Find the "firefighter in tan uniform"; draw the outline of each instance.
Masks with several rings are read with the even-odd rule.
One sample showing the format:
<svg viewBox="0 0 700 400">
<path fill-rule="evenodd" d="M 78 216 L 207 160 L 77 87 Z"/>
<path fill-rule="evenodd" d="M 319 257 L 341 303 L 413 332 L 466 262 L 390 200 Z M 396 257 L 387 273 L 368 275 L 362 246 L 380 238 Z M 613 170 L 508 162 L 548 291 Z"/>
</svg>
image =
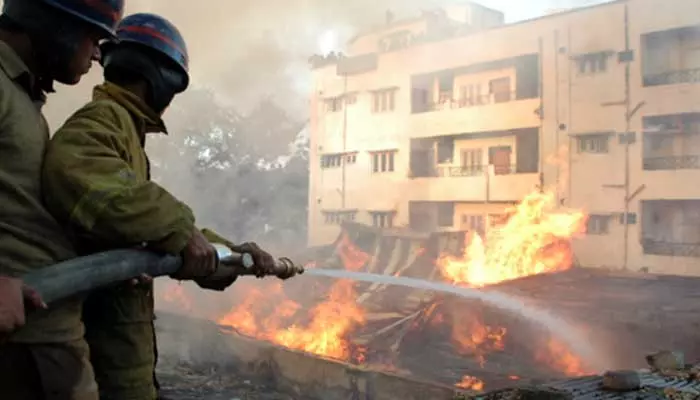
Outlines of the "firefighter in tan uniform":
<svg viewBox="0 0 700 400">
<path fill-rule="evenodd" d="M 97 46 L 100 40 L 114 35 L 114 29 L 122 14 L 124 0 L 5 0 L 0 18 L 0 276 L 13 277 L 77 256 L 63 229 L 44 207 L 42 199 L 41 171 L 45 149 L 49 140 L 49 131 L 41 110 L 54 81 L 72 85 L 78 83 L 100 53 Z M 89 362 L 87 346 L 83 338 L 84 329 L 80 319 L 81 299 L 77 298 L 53 304 L 48 309 L 31 312 L 22 327 L 0 341 L 0 399 L 24 400 L 61 399 L 98 399 L 97 388 Z"/>
<path fill-rule="evenodd" d="M 69 118 L 51 140 L 45 160 L 44 177 L 46 206 L 73 232 L 82 255 L 110 249 L 143 246 L 166 253 L 183 255 L 184 265 L 174 278 L 195 280 L 203 287 L 221 291 L 235 281 L 213 282 L 208 277 L 216 268 L 216 252 L 197 227 L 191 209 L 150 179 L 149 164 L 144 148 L 147 134 L 167 131 L 161 117 L 175 95 L 185 90 L 189 82 L 186 46 L 178 30 L 166 20 L 153 14 L 135 14 L 124 18 L 117 30 L 118 42 L 106 42 L 102 48 L 105 83 L 94 88 L 93 100 Z M 138 284 L 126 283 L 91 293 L 84 304 L 84 318 L 93 366 L 103 400 L 153 400 L 158 395 L 154 373 L 156 358 L 152 281 Z M 254 244 L 243 244 L 234 250 L 250 252 L 260 268 L 271 268 L 274 259 Z"/>
</svg>

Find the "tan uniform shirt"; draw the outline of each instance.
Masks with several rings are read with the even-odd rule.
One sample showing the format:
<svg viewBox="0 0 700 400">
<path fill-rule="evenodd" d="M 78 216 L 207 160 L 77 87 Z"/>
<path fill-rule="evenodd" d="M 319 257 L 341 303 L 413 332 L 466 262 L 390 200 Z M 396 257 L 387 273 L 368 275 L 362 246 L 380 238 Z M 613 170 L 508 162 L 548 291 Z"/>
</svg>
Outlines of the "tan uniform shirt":
<svg viewBox="0 0 700 400">
<path fill-rule="evenodd" d="M 45 208 L 42 202 L 41 175 L 45 151 L 49 138 L 49 128 L 40 110 L 45 98 L 38 89 L 34 78 L 18 55 L 5 43 L 0 40 L 0 274 L 17 276 L 76 256 L 70 241 L 62 228 Z M 76 299 L 53 305 L 50 310 L 38 312 L 29 316 L 27 325 L 11 337 L 14 342 L 65 342 L 83 337 L 83 330 L 80 315 L 81 301 Z"/>
</svg>

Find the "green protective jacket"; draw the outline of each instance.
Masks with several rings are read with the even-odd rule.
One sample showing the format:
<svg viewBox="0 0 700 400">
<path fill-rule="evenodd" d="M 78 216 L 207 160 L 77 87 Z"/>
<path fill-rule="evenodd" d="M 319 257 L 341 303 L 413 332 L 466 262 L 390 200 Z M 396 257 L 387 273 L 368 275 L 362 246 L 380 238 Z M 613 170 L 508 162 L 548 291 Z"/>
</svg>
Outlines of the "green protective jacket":
<svg viewBox="0 0 700 400">
<path fill-rule="evenodd" d="M 50 141 L 45 158 L 43 172 L 44 198 L 47 206 L 58 219 L 69 225 L 79 241 L 84 239 L 92 250 L 147 245 L 151 248 L 173 254 L 180 254 L 190 238 L 195 225 L 192 210 L 155 182 L 150 181 L 149 164 L 144 148 L 146 133 L 167 131 L 162 120 L 136 96 L 114 84 L 106 83 L 95 88 L 93 100 L 71 116 Z"/>
<path fill-rule="evenodd" d="M 111 249 L 144 245 L 167 253 L 178 254 L 183 250 L 195 226 L 192 210 L 155 183 L 150 181 L 149 164 L 144 148 L 147 132 L 166 132 L 162 119 L 132 93 L 113 84 L 107 83 L 95 88 L 93 100 L 69 118 L 53 137 L 48 147 L 43 173 L 45 201 L 50 210 L 74 233 L 78 249 L 84 254 Z M 92 292 L 85 301 L 83 315 L 87 340 L 90 346 L 92 361 L 102 400 L 152 400 L 156 395 L 154 372 L 156 357 L 152 284 L 134 286 L 125 284 Z"/>
</svg>

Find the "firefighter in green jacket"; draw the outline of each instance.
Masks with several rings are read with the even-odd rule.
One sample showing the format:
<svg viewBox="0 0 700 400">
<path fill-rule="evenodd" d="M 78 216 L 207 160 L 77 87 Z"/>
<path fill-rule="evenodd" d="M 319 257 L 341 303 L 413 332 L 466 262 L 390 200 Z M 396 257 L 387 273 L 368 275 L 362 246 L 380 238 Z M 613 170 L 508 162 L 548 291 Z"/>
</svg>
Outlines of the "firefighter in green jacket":
<svg viewBox="0 0 700 400">
<path fill-rule="evenodd" d="M 162 17 L 150 14 L 135 14 L 124 18 L 117 30 L 118 42 L 106 42 L 102 48 L 105 83 L 95 88 L 93 100 L 69 118 L 50 141 L 43 172 L 45 201 L 52 213 L 70 229 L 82 255 L 110 249 L 142 246 L 166 253 L 183 255 L 184 265 L 174 278 L 194 280 L 203 287 L 220 291 L 231 284 L 235 278 L 220 283 L 206 277 L 216 269 L 216 251 L 197 228 L 192 210 L 150 179 L 148 159 L 144 149 L 147 133 L 167 132 L 161 117 L 176 94 L 185 90 L 189 82 L 186 46 L 177 29 Z M 128 283 L 91 293 L 85 302 L 83 316 L 94 369 L 102 400 L 152 400 L 158 395 L 154 369 L 157 356 L 155 344 L 152 282 L 143 281 L 138 284 Z M 271 256 L 250 242 L 233 250 L 251 253 L 258 268 L 270 268 L 275 262 Z"/>
<path fill-rule="evenodd" d="M 49 128 L 41 112 L 48 92 L 53 92 L 53 81 L 71 85 L 78 83 L 99 55 L 98 43 L 101 39 L 112 36 L 122 14 L 124 0 L 4 0 L 0 17 L 0 276 L 17 278 L 26 273 L 75 257 L 76 253 L 63 229 L 45 208 L 42 199 L 41 170 L 46 146 L 49 140 Z M 0 399 L 25 400 L 49 399 L 97 400 L 98 393 L 88 355 L 81 318 L 81 298 L 75 298 L 53 304 L 46 310 L 38 310 L 14 322 L 14 333 L 0 337 Z M 1 298 L 12 294 L 3 286 Z M 16 280 L 10 282 L 16 289 L 21 284 Z M 23 301 L 19 306 L 23 307 L 30 302 Z"/>
</svg>

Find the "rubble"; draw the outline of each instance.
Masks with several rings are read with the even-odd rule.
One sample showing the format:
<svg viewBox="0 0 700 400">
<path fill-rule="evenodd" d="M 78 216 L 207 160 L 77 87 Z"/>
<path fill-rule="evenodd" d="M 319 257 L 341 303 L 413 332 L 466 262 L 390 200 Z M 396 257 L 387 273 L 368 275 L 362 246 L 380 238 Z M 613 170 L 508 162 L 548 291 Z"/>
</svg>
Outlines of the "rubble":
<svg viewBox="0 0 700 400">
<path fill-rule="evenodd" d="M 608 371 L 603 376 L 602 386 L 604 390 L 621 391 L 631 391 L 640 389 L 641 383 L 639 375 L 637 371 Z"/>
</svg>

